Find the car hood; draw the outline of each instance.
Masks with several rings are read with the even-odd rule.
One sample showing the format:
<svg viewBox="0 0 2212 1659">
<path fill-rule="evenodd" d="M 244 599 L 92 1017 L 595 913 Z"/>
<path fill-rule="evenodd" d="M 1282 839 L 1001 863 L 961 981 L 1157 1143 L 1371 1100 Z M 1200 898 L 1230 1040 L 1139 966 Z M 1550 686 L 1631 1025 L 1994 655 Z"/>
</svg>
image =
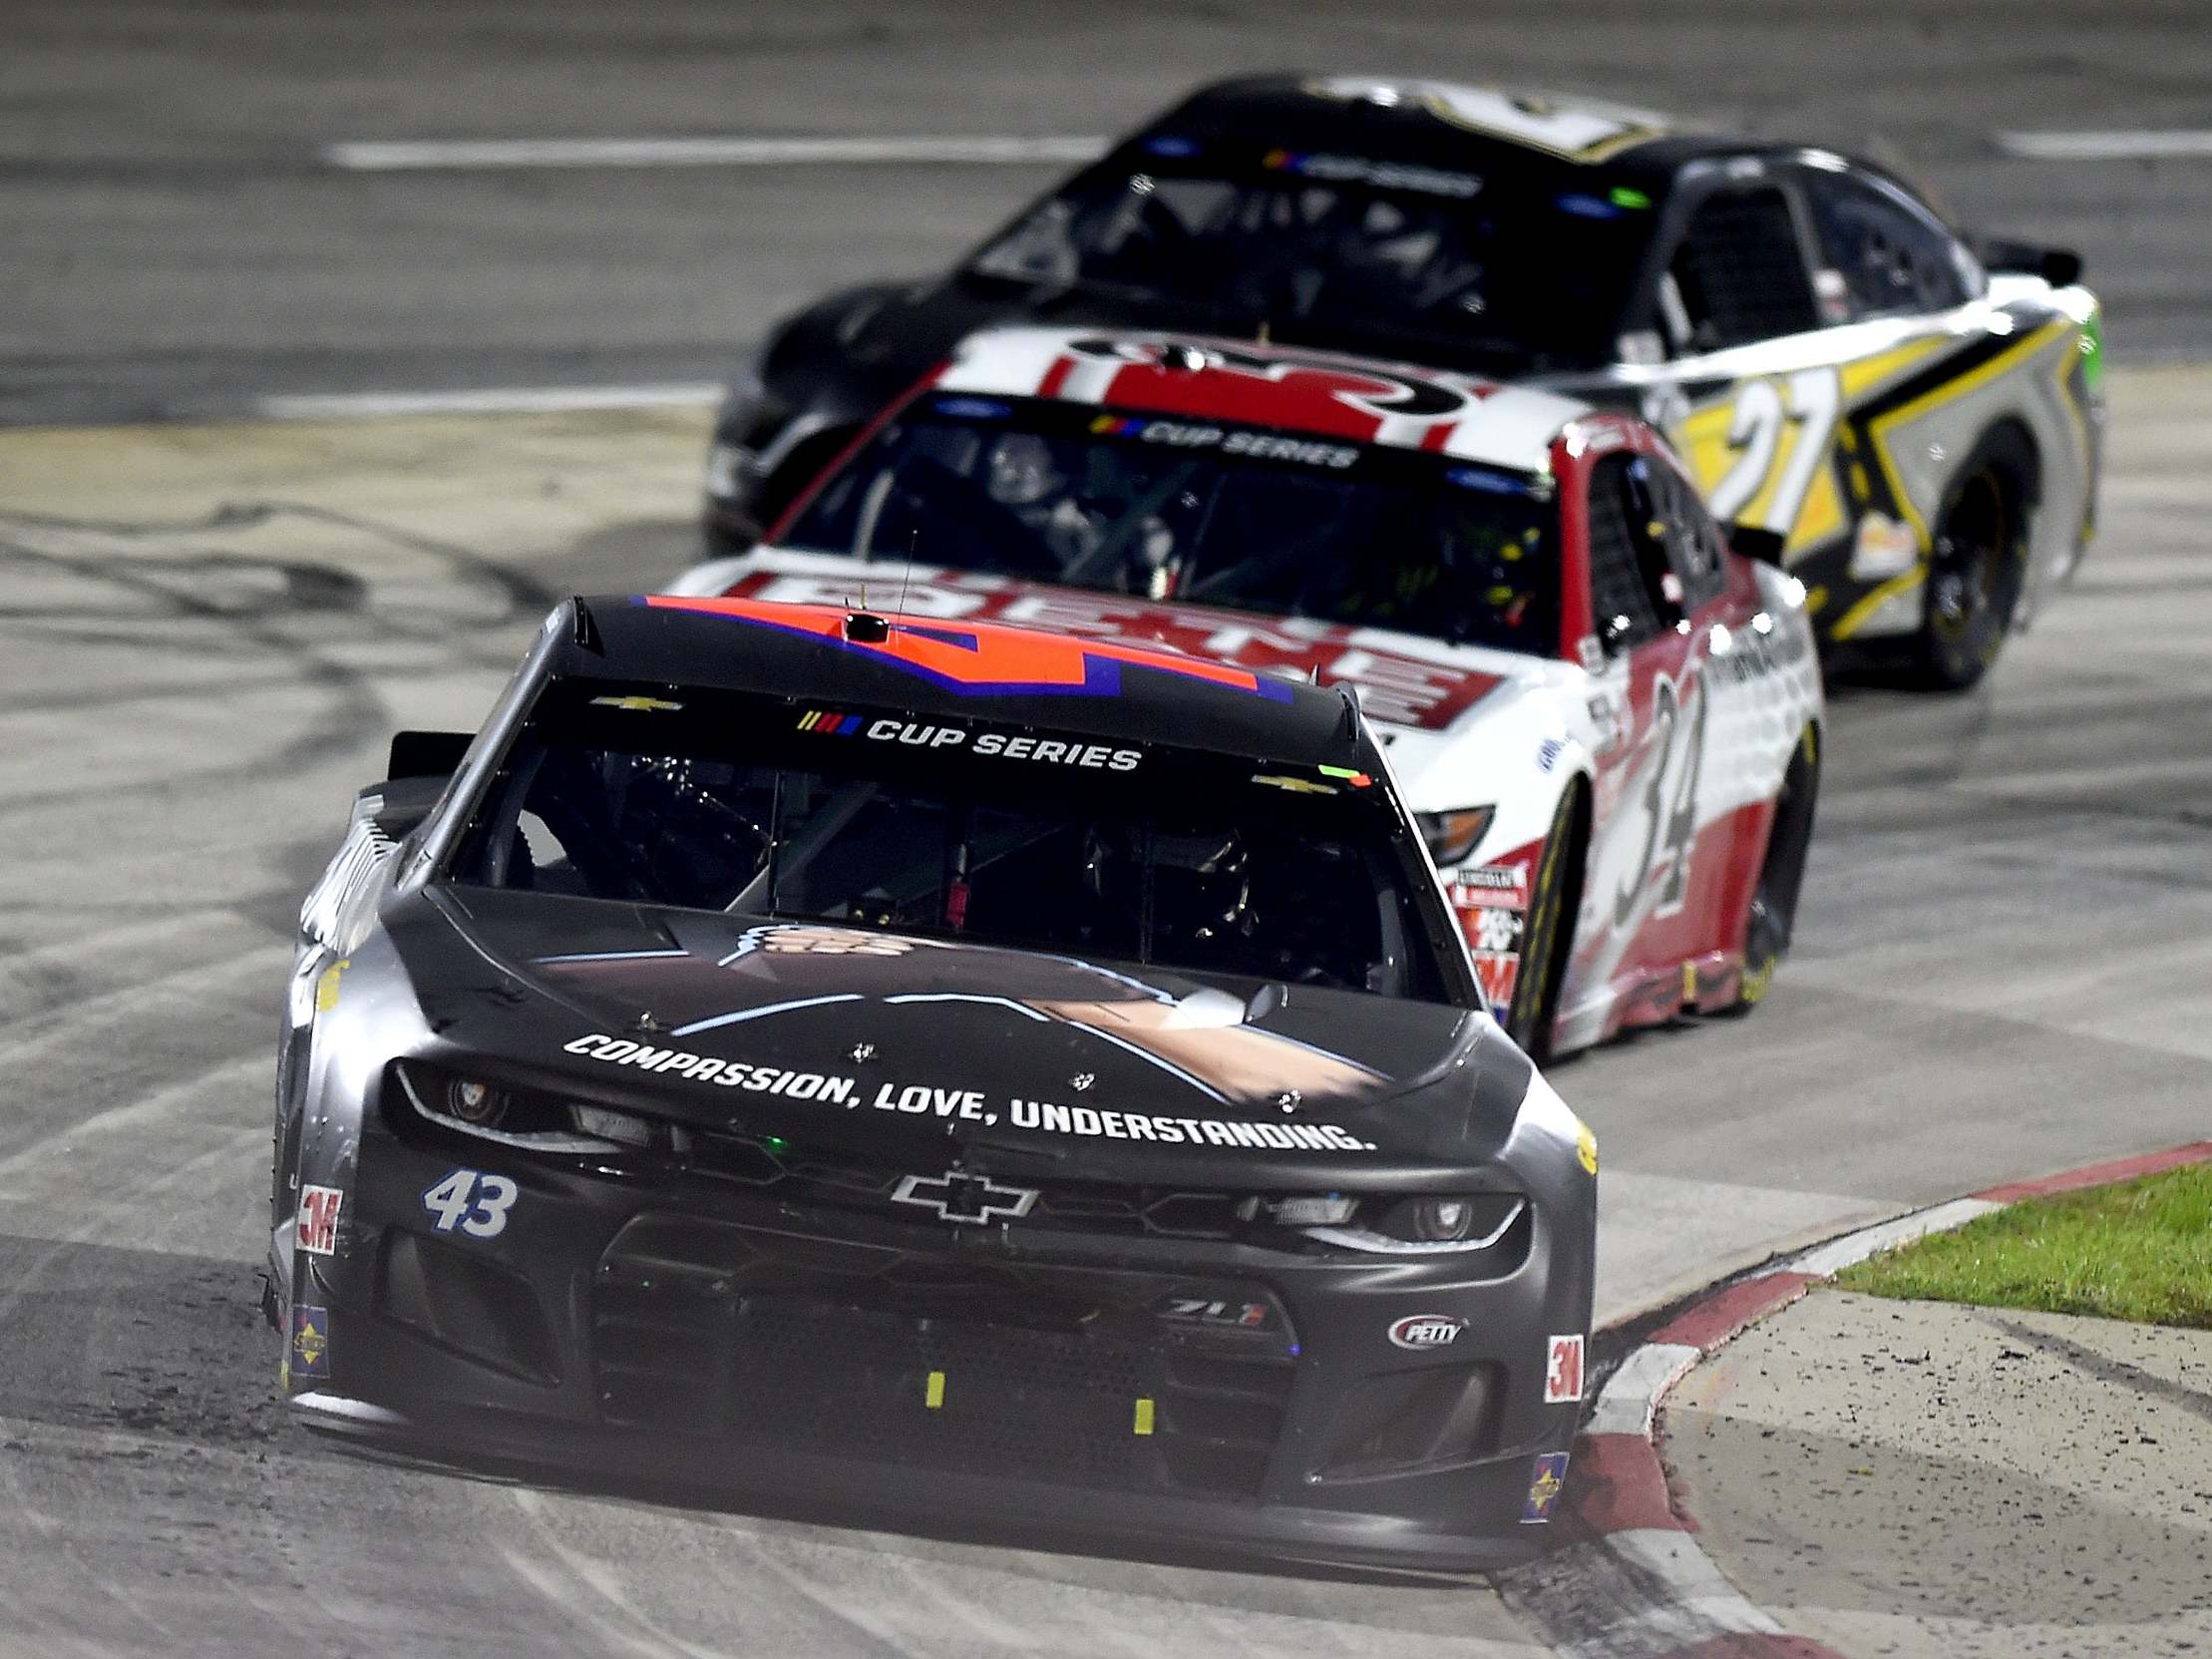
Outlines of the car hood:
<svg viewBox="0 0 2212 1659">
<path fill-rule="evenodd" d="M 1530 654 L 1449 642 L 1383 628 L 1348 625 L 1136 598 L 921 565 L 905 568 L 798 550 L 766 548 L 696 569 L 677 588 L 686 593 L 711 592 L 782 603 L 850 604 L 859 571 L 898 591 L 903 614 L 933 619 L 995 621 L 1156 645 L 1287 677 L 1358 685 L 1369 717 L 1383 725 L 1437 731 L 1449 728 L 1507 681 L 1538 683 L 1561 664 Z"/>
<path fill-rule="evenodd" d="M 1480 1163 L 1504 1145 L 1529 1086 L 1530 1064 L 1485 1015 L 1447 1006 L 825 925 L 784 923 L 526 892 L 440 887 L 399 902 L 385 923 L 433 1037 L 423 1055 L 446 1063 L 475 1058 L 504 1077 L 649 1110 L 696 1126 L 841 1140 L 927 1136 L 1058 1156 L 1099 1154 L 1141 1164 L 1233 1158 L 1351 1172 Z"/>
</svg>

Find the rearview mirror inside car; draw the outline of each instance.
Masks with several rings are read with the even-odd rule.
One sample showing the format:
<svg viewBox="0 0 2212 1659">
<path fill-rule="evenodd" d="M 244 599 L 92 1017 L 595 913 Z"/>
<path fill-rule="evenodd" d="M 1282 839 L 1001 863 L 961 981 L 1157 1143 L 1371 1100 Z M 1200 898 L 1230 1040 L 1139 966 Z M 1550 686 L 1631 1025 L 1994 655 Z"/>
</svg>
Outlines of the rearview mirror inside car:
<svg viewBox="0 0 2212 1659">
<path fill-rule="evenodd" d="M 391 742 L 386 776 L 390 779 L 449 776 L 458 768 L 472 740 L 472 734 L 440 731 L 403 730 L 395 733 Z"/>
</svg>

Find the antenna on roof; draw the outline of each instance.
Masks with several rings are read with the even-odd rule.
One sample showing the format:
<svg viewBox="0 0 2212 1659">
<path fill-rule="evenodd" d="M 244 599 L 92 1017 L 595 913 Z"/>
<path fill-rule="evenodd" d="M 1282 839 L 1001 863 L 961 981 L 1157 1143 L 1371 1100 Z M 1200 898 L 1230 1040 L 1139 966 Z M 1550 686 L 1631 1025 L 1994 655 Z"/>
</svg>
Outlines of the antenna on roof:
<svg viewBox="0 0 2212 1659">
<path fill-rule="evenodd" d="M 594 619 L 582 596 L 573 596 L 570 603 L 572 608 L 571 634 L 573 645 L 600 655 L 605 650 Z"/>
<path fill-rule="evenodd" d="M 894 614 L 904 617 L 907 607 L 908 590 L 919 541 L 919 524 L 910 528 L 910 543 L 902 573 L 899 601 Z"/>
<path fill-rule="evenodd" d="M 1264 345 L 1271 345 L 1271 322 L 1264 317 L 1259 320 L 1256 335 L 1257 343 Z"/>
</svg>

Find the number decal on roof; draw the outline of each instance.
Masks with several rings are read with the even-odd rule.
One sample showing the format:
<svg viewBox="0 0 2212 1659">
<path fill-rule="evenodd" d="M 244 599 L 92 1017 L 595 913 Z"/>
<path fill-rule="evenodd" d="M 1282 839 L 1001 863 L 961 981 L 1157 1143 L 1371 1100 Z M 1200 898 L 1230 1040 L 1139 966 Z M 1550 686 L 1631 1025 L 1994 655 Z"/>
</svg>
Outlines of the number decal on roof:
<svg viewBox="0 0 2212 1659">
<path fill-rule="evenodd" d="M 1307 90 L 1321 97 L 1389 103 L 1414 102 L 1443 121 L 1570 160 L 1591 164 L 1663 134 L 1665 127 L 1659 117 L 1644 112 L 1585 102 L 1564 103 L 1488 89 L 1425 81 L 1376 81 L 1337 76 L 1307 83 Z"/>
</svg>

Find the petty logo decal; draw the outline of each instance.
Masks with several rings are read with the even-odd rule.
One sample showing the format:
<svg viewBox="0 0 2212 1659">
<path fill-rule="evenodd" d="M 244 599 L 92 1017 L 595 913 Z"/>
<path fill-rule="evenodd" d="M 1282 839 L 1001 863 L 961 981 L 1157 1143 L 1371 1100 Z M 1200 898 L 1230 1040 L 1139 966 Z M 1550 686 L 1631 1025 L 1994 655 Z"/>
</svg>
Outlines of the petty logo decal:
<svg viewBox="0 0 2212 1659">
<path fill-rule="evenodd" d="M 1437 1349 L 1454 1344 L 1465 1328 L 1466 1322 L 1455 1317 L 1430 1313 L 1406 1316 L 1393 1323 L 1387 1331 L 1389 1342 L 1402 1349 L 1417 1351 Z"/>
<path fill-rule="evenodd" d="M 1584 1386 L 1585 1339 L 1581 1334 L 1553 1336 L 1549 1339 L 1545 1377 L 1545 1405 L 1577 1402 L 1582 1399 Z"/>
<path fill-rule="evenodd" d="M 301 1188 L 295 1237 L 297 1247 L 310 1254 L 328 1257 L 334 1254 L 336 1236 L 343 1195 L 339 1188 L 309 1185 Z"/>
<path fill-rule="evenodd" d="M 308 1305 L 294 1305 L 288 1360 L 288 1379 L 327 1380 L 330 1374 L 329 1316 L 325 1309 Z"/>
<path fill-rule="evenodd" d="M 1523 1523 L 1548 1523 L 1553 1508 L 1564 1484 L 1569 1464 L 1569 1452 L 1557 1452 L 1538 1455 L 1534 1460 L 1530 1487 L 1521 1518 Z"/>
<path fill-rule="evenodd" d="M 479 1239 L 492 1239 L 506 1230 L 509 1211 L 520 1194 L 516 1182 L 508 1177 L 469 1169 L 456 1169 L 422 1194 L 423 1207 L 435 1217 L 436 1230 L 447 1233 L 457 1230 Z"/>
</svg>

